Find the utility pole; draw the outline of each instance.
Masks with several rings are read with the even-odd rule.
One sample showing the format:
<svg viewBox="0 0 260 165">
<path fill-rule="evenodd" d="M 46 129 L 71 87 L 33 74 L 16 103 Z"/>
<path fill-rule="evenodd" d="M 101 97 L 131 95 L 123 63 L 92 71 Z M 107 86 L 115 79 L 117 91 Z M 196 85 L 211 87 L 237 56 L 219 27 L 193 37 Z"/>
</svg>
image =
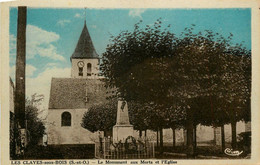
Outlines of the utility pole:
<svg viewBox="0 0 260 165">
<path fill-rule="evenodd" d="M 25 119 L 25 77 L 26 55 L 26 23 L 27 7 L 21 6 L 23 7 L 18 7 L 18 11 L 17 30 L 17 50 L 16 63 L 15 92 L 15 105 L 14 109 L 15 123 L 15 136 L 14 136 L 16 143 L 16 147 L 22 152 L 19 154 L 24 154 L 24 149 L 26 144 L 26 140 Z"/>
</svg>

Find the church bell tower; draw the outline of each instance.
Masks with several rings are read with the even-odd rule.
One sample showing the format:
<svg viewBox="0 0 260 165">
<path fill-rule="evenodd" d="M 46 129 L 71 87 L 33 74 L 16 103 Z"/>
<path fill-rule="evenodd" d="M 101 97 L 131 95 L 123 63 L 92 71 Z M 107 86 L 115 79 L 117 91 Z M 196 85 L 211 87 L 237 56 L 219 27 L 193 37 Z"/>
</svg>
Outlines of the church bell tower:
<svg viewBox="0 0 260 165">
<path fill-rule="evenodd" d="M 70 59 L 72 64 L 71 71 L 71 77 L 74 78 L 86 78 L 93 79 L 98 78 L 99 70 L 99 58 L 98 54 L 97 54 L 93 44 L 89 33 L 87 27 L 86 22 L 85 20 L 84 25 L 84 26 L 79 39 L 76 47 L 75 50 Z"/>
</svg>

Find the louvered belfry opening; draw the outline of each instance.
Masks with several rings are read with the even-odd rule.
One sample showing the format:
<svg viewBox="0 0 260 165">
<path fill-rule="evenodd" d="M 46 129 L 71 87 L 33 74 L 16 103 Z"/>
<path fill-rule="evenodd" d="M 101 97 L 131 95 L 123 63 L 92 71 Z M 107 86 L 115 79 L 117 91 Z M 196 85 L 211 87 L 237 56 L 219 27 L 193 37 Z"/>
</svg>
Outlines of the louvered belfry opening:
<svg viewBox="0 0 260 165">
<path fill-rule="evenodd" d="M 91 76 L 91 67 L 92 67 L 91 63 L 88 63 L 87 66 L 87 76 Z"/>
</svg>

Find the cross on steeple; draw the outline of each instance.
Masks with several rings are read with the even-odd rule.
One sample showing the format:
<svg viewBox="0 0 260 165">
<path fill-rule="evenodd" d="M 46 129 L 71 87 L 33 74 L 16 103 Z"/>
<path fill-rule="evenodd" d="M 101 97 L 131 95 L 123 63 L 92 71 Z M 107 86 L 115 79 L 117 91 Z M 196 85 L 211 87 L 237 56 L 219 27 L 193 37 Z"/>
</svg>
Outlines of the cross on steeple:
<svg viewBox="0 0 260 165">
<path fill-rule="evenodd" d="M 86 25 L 86 7 L 83 9 L 85 9 L 84 12 L 84 25 Z"/>
</svg>

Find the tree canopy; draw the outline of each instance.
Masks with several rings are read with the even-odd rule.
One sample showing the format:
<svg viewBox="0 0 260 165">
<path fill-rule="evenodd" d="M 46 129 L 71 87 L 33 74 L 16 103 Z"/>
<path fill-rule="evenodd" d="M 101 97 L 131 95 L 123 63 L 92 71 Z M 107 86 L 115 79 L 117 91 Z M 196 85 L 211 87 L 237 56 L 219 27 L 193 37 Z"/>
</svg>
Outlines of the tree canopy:
<svg viewBox="0 0 260 165">
<path fill-rule="evenodd" d="M 90 109 L 84 114 L 81 125 L 83 128 L 87 129 L 92 132 L 101 131 L 108 131 L 112 129 L 112 128 L 116 123 L 117 105 L 117 103 L 115 99 L 112 99 L 108 102 L 104 103 L 90 107 Z"/>
<path fill-rule="evenodd" d="M 170 25 L 164 29 L 160 18 L 152 26 L 147 25 L 143 28 L 141 27 L 142 21 L 138 22 L 134 27 L 134 31 L 123 31 L 117 36 L 112 38 L 102 58 L 102 63 L 100 68 L 104 76 L 107 87 L 115 87 L 123 98 L 129 101 L 139 103 L 139 108 L 135 109 L 137 113 L 146 115 L 143 120 L 150 121 L 157 119 L 158 122 L 147 122 L 147 128 L 166 128 L 175 125 L 182 125 L 187 128 L 191 142 L 193 126 L 199 124 L 213 126 L 217 126 L 232 122 L 236 122 L 241 120 L 250 121 L 250 103 L 251 81 L 251 51 L 244 48 L 242 44 L 236 44 L 232 43 L 232 34 L 226 37 L 218 33 L 208 30 L 199 32 L 195 32 L 195 24 L 185 29 L 179 37 L 169 30 Z M 148 110 L 152 115 L 147 115 Z M 153 105 L 148 107 L 145 105 Z"/>
<path fill-rule="evenodd" d="M 229 108 L 221 106 L 224 101 L 226 106 L 229 101 L 234 107 L 237 100 L 239 103 L 236 108 L 248 105 L 248 99 L 250 95 L 250 78 L 251 72 L 250 52 L 241 45 L 232 46 L 232 34 L 226 37 L 208 30 L 201 32 L 194 33 L 195 24 L 188 28 L 184 29 L 183 33 L 178 37 L 167 29 L 162 28 L 160 18 L 152 26 L 147 25 L 144 29 L 140 27 L 141 21 L 134 26 L 134 32 L 124 31 L 112 39 L 106 50 L 102 58 L 101 70 L 106 79 L 106 85 L 110 87 L 116 87 L 118 91 L 126 100 L 139 102 L 144 104 L 153 103 L 160 109 L 160 114 L 164 118 L 165 114 L 173 112 L 178 109 L 194 111 L 194 107 L 201 114 L 205 114 L 205 120 L 198 120 L 198 123 L 203 123 L 207 125 L 213 125 L 206 120 L 209 118 L 208 114 L 215 116 L 218 111 Z M 175 115 L 181 114 L 186 115 L 179 110 Z M 226 114 L 233 114 L 233 109 L 232 112 Z M 199 108 L 203 104 L 203 108 Z"/>
</svg>

